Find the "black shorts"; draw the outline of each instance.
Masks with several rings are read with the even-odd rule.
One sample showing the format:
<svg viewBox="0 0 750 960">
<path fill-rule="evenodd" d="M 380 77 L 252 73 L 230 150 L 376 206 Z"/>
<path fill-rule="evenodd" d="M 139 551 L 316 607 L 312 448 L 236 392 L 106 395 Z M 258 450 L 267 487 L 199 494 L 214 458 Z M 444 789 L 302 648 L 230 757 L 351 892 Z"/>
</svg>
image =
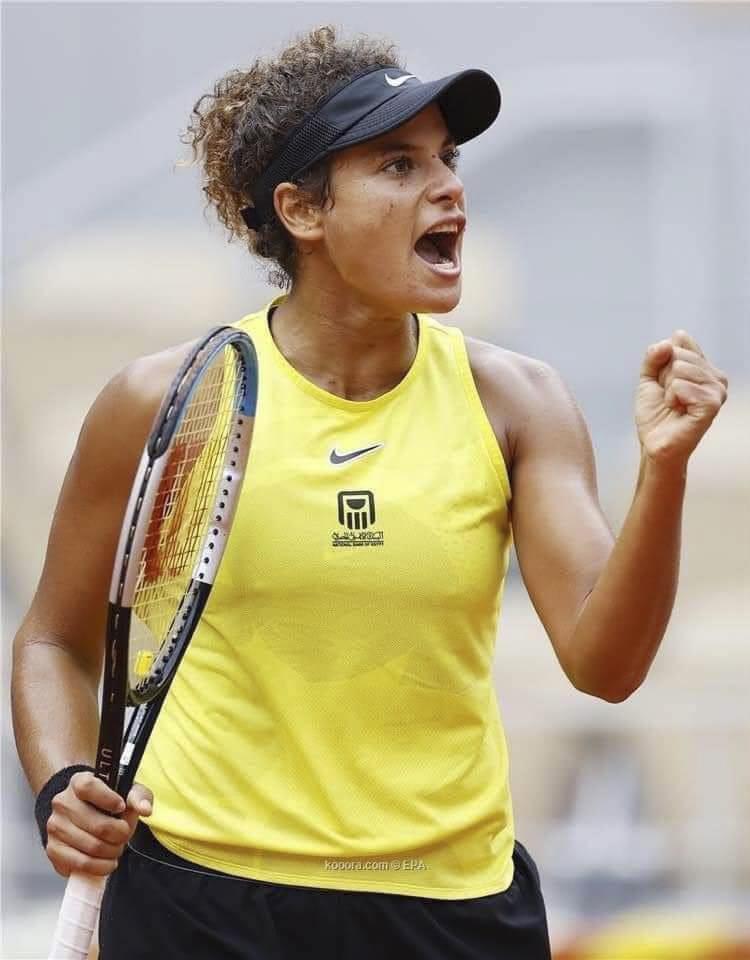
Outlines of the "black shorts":
<svg viewBox="0 0 750 960">
<path fill-rule="evenodd" d="M 516 841 L 513 857 L 515 869 L 513 882 L 505 892 L 467 899 L 449 900 L 398 894 L 323 889 L 236 878 L 186 861 L 166 850 L 142 823 L 104 890 L 100 924 L 100 960 L 329 960 L 551 960 L 545 909 L 536 864 L 523 846 Z"/>
</svg>

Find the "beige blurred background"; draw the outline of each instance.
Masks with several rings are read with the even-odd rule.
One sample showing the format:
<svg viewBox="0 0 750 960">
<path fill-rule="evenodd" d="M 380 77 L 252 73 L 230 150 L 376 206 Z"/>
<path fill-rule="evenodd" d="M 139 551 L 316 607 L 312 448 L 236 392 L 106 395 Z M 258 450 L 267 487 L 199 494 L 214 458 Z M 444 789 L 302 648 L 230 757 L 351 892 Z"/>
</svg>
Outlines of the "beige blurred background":
<svg viewBox="0 0 750 960">
<path fill-rule="evenodd" d="M 510 746 L 517 833 L 539 862 L 557 956 L 593 960 L 703 960 L 747 956 L 738 944 L 750 942 L 750 645 L 749 641 L 750 445 L 750 7 L 746 4 L 425 4 L 5 3 L 3 10 L 3 621 L 2 958 L 44 957 L 63 883 L 50 870 L 35 835 L 31 797 L 15 757 L 8 701 L 10 645 L 39 575 L 55 499 L 84 414 L 107 379 L 129 360 L 250 312 L 274 295 L 260 270 L 203 210 L 197 172 L 174 167 L 186 153 L 178 138 L 193 103 L 225 71 L 276 49 L 295 31 L 326 22 L 396 39 L 414 72 L 426 79 L 474 65 L 492 71 L 504 91 L 503 111 L 494 128 L 462 152 L 469 213 L 463 302 L 449 319 L 466 332 L 548 361 L 562 371 L 585 412 L 596 448 L 602 501 L 614 527 L 620 523 L 632 495 L 638 465 L 631 399 L 646 344 L 685 326 L 731 378 L 730 400 L 693 459 L 689 477 L 681 587 L 669 633 L 645 686 L 625 704 L 609 705 L 575 692 L 565 679 L 513 567 L 507 589 L 494 672 Z"/>
</svg>

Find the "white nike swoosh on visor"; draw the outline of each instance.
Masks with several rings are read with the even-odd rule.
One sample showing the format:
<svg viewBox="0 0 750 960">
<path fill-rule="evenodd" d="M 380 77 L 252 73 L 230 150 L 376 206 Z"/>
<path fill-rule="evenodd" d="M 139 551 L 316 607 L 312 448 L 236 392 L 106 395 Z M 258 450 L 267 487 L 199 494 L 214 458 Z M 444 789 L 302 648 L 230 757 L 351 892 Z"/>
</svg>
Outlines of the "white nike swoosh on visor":
<svg viewBox="0 0 750 960">
<path fill-rule="evenodd" d="M 418 79 L 413 75 L 404 75 L 396 78 L 392 78 L 389 74 L 385 74 L 385 79 L 388 84 L 393 87 L 398 87 L 410 79 Z"/>
</svg>

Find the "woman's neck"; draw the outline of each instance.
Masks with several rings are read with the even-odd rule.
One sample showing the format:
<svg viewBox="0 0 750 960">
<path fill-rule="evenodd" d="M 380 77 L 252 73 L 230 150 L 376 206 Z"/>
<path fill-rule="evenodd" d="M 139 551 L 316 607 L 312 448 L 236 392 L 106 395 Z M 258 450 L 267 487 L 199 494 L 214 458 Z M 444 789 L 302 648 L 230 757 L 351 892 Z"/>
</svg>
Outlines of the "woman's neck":
<svg viewBox="0 0 750 960">
<path fill-rule="evenodd" d="M 326 391 L 349 400 L 372 399 L 392 389 L 407 373 L 415 359 L 418 342 L 418 324 L 414 315 L 406 313 L 399 317 L 388 316 L 382 311 L 353 302 L 327 296 L 320 290 L 310 297 L 294 290 L 273 311 L 271 331 L 278 348 L 291 365 L 302 375 Z"/>
</svg>

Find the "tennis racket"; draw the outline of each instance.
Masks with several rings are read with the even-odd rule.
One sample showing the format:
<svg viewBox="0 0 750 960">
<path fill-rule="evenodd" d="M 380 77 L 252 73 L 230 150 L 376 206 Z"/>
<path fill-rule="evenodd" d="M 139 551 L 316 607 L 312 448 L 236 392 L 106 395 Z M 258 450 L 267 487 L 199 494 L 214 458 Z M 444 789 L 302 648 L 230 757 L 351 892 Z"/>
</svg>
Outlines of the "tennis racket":
<svg viewBox="0 0 750 960">
<path fill-rule="evenodd" d="M 123 521 L 114 564 L 109 596 L 99 742 L 96 760 L 96 775 L 126 799 L 145 747 L 169 687 L 207 602 L 226 544 L 243 479 L 257 401 L 257 359 L 251 339 L 244 333 L 230 327 L 218 327 L 208 333 L 184 360 L 159 409 L 138 467 Z M 74 873 L 68 880 L 49 957 L 58 960 L 86 960 L 96 926 L 106 878 Z M 133 707 L 124 737 L 126 706 Z"/>
</svg>

